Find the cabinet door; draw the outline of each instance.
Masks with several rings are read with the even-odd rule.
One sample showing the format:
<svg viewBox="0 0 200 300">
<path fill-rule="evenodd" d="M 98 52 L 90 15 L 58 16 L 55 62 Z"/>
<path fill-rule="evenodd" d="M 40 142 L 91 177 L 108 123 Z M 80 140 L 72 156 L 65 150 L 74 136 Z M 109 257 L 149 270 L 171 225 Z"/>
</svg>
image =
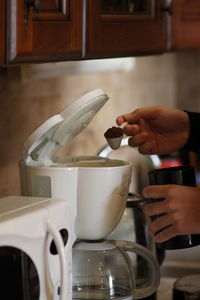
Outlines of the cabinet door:
<svg viewBox="0 0 200 300">
<path fill-rule="evenodd" d="M 55 61 L 80 58 L 82 53 L 82 0 L 7 0 L 7 22 L 8 28 L 7 59 L 7 63 L 36 62 Z"/>
<path fill-rule="evenodd" d="M 200 0 L 173 0 L 172 5 L 172 12 L 171 35 L 171 42 L 172 40 L 171 48 L 176 50 L 181 49 L 200 49 Z"/>
<path fill-rule="evenodd" d="M 0 29 L 1 27 L 0 34 L 0 64 L 2 65 L 5 61 L 5 43 L 6 45 L 5 38 L 5 0 L 1 0 L 0 3 L 1 3 L 0 16 Z"/>
<path fill-rule="evenodd" d="M 165 47 L 165 21 L 164 17 L 165 15 L 161 10 L 161 0 L 88 0 L 87 5 L 87 26 L 86 47 L 85 49 L 86 57 L 110 57 L 139 55 L 153 53 L 158 53 L 163 51 Z"/>
</svg>

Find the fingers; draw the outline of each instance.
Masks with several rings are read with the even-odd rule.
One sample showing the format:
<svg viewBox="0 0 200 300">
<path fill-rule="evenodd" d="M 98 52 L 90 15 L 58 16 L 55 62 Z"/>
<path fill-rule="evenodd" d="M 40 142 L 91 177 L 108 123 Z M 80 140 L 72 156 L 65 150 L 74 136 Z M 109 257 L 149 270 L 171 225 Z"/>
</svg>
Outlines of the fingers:
<svg viewBox="0 0 200 300">
<path fill-rule="evenodd" d="M 138 147 L 138 152 L 142 154 L 147 154 L 151 155 L 156 153 L 154 146 L 154 144 L 150 142 L 142 142 L 143 140 L 142 136 L 140 142 L 135 141 L 135 138 L 130 138 L 128 141 L 129 146 L 132 147 Z"/>
<path fill-rule="evenodd" d="M 149 186 L 144 189 L 143 194 L 145 198 L 151 198 L 158 199 L 158 201 L 145 205 L 143 209 L 145 214 L 150 217 L 154 216 L 155 220 L 150 224 L 150 230 L 155 236 L 155 241 L 160 243 L 178 235 L 181 235 L 191 233 L 196 233 L 196 228 L 199 228 L 199 223 L 200 212 L 199 205 L 199 188 L 190 187 L 172 184 L 173 185 L 155 185 Z M 159 201 L 160 198 L 164 198 L 164 200 Z"/>
<path fill-rule="evenodd" d="M 145 132 L 141 132 L 140 134 L 136 135 L 135 136 L 130 138 L 129 141 L 129 146 L 134 147 L 136 147 L 142 144 L 146 141 L 147 135 L 147 133 Z"/>
<path fill-rule="evenodd" d="M 161 200 L 160 202 L 159 200 L 155 202 L 150 204 L 145 205 L 143 209 L 144 213 L 148 216 L 161 215 L 159 214 L 167 213 L 169 210 L 165 200 Z"/>
<path fill-rule="evenodd" d="M 171 224 L 172 226 L 173 220 L 172 216 L 170 213 L 159 217 L 154 221 L 150 224 L 150 231 L 155 234 L 157 233 L 163 229 L 170 226 Z"/>
<path fill-rule="evenodd" d="M 143 210 L 146 215 L 150 217 L 154 216 L 158 216 L 155 220 L 151 222 L 149 226 L 149 230 L 154 234 L 154 238 L 155 242 L 161 243 L 177 235 L 176 227 L 174 226 L 175 222 L 173 212 L 170 211 L 169 204 L 168 200 L 164 199 L 166 195 L 168 190 L 171 185 L 165 185 L 155 186 L 151 185 L 153 186 L 149 186 L 144 189 L 143 194 L 146 198 L 153 198 L 158 199 L 158 201 L 148 204 L 144 206 Z M 159 199 L 163 199 L 164 200 L 159 200 Z"/>
<path fill-rule="evenodd" d="M 127 123 L 123 128 L 124 133 L 128 136 L 132 136 L 129 140 L 129 146 L 134 147 L 138 147 L 138 151 L 142 154 L 152 154 L 156 153 L 156 141 L 149 127 L 142 118 L 138 121 L 138 123 L 131 124 L 132 122 Z"/>
<path fill-rule="evenodd" d="M 165 214 L 157 218 L 157 219 L 150 223 L 149 228 L 150 231 L 154 234 L 154 238 L 155 242 L 161 243 L 168 240 L 169 239 L 178 235 L 183 234 L 180 230 L 178 230 L 179 227 L 174 217 L 173 213 L 169 212 Z M 160 201 L 163 202 L 165 201 Z"/>
<path fill-rule="evenodd" d="M 125 115 L 121 115 L 123 116 L 120 116 L 116 118 L 116 122 L 119 126 L 126 122 L 125 119 Z"/>
<path fill-rule="evenodd" d="M 155 138 L 153 138 L 153 135 L 149 126 L 141 116 L 141 111 L 144 111 L 139 109 L 132 113 L 121 116 L 116 119 L 117 122 L 120 126 L 124 121 L 128 122 L 123 128 L 124 133 L 128 136 L 132 136 L 129 140 L 129 146 L 134 147 L 138 147 L 138 151 L 142 154 L 154 154 L 155 152 L 156 147 L 155 142 Z"/>
<path fill-rule="evenodd" d="M 140 131 L 140 129 L 138 125 L 139 124 L 130 125 L 128 124 L 124 126 L 123 129 L 124 133 L 128 136 L 133 136 L 137 135 Z"/>
<path fill-rule="evenodd" d="M 141 119 L 137 124 L 129 125 L 131 124 L 126 124 L 123 129 L 125 134 L 128 136 L 132 136 L 131 137 L 129 140 L 129 146 L 134 147 L 139 147 L 138 150 L 139 152 L 143 154 L 150 153 L 150 152 L 154 145 L 154 141 L 152 138 L 151 140 L 147 130 L 145 130 L 145 128 L 143 120 Z M 147 141 L 150 140 L 150 142 Z"/>
<path fill-rule="evenodd" d="M 157 115 L 161 109 L 160 107 L 147 107 L 143 108 L 140 108 L 135 110 L 131 113 L 125 114 L 118 117 L 117 117 L 116 121 L 119 126 L 125 122 L 129 122 L 134 123 L 138 121 L 142 118 L 149 119 L 151 119 L 157 116 Z"/>
<path fill-rule="evenodd" d="M 176 229 L 175 229 L 173 225 L 170 226 L 164 229 L 163 230 L 156 234 L 154 238 L 155 242 L 160 243 L 164 242 L 180 234 L 179 233 Z"/>
<path fill-rule="evenodd" d="M 169 195 L 171 187 L 172 188 L 174 188 L 174 185 L 170 185 L 166 184 L 167 185 L 151 185 L 144 188 L 143 192 L 143 196 L 146 198 L 156 198 L 154 199 L 166 198 L 167 195 Z"/>
<path fill-rule="evenodd" d="M 156 154 L 159 152 L 155 150 L 157 148 L 155 147 L 153 142 L 144 142 L 143 144 L 139 145 L 138 146 L 138 151 L 142 154 L 150 154 L 148 155 Z"/>
<path fill-rule="evenodd" d="M 138 121 L 141 117 L 141 113 L 138 113 L 139 109 L 137 110 L 136 110 L 132 113 L 125 114 L 120 116 L 116 118 L 116 122 L 119 126 L 124 123 L 126 122 L 130 122 L 134 123 Z"/>
</svg>

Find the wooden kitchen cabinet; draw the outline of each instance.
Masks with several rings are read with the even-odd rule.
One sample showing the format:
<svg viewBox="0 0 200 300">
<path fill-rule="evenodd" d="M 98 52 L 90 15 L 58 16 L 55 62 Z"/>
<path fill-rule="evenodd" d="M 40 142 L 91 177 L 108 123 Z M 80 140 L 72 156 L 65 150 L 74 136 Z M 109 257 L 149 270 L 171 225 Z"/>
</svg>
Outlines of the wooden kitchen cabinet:
<svg viewBox="0 0 200 300">
<path fill-rule="evenodd" d="M 42 62 L 49 61 L 55 61 L 81 58 L 82 54 L 82 0 L 11 0 L 7 0 L 7 5 L 6 9 L 7 13 L 7 50 L 6 63 Z"/>
<path fill-rule="evenodd" d="M 170 28 L 171 34 L 171 50 L 183 50 L 196 49 L 200 49 L 200 0 L 173 0 L 172 3 L 171 30 Z"/>
<path fill-rule="evenodd" d="M 77 59 L 97 58 L 127 56 L 162 53 L 165 49 L 165 16 L 161 10 L 161 0 L 76 0 L 7 0 L 7 48 L 6 63 L 9 64 L 55 61 Z"/>
<path fill-rule="evenodd" d="M 127 0 L 122 1 L 114 0 L 87 0 L 87 23 L 85 53 L 87 58 L 106 57 L 129 56 L 160 53 L 165 50 L 165 15 L 162 11 L 162 0 L 135 0 L 131 1 Z"/>
<path fill-rule="evenodd" d="M 0 15 L 0 29 L 1 27 L 0 34 L 0 65 L 2 65 L 4 63 L 5 51 L 6 38 L 5 37 L 5 6 L 6 2 L 3 0 L 1 4 Z"/>
<path fill-rule="evenodd" d="M 1 5 L 0 16 L 0 41 L 1 45 L 0 50 L 0 65 L 13 64 L 43 62 L 62 61 L 81 59 L 146 55 L 162 53 L 168 51 L 195 49 L 200 49 L 200 0 L 0 0 Z"/>
</svg>

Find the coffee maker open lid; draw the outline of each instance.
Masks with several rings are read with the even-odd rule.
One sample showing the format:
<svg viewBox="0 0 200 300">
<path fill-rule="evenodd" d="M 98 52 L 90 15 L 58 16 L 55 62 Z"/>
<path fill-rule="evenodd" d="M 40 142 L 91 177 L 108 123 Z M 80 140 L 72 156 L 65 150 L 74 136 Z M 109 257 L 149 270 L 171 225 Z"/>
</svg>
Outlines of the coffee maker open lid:
<svg viewBox="0 0 200 300">
<path fill-rule="evenodd" d="M 42 124 L 29 136 L 24 145 L 23 158 L 26 164 L 33 165 L 44 165 L 48 166 L 52 163 L 51 159 L 58 148 L 62 146 L 70 143 L 72 139 L 85 129 L 91 121 L 95 115 L 106 102 L 108 99 L 108 97 L 102 89 L 97 89 L 88 93 L 81 97 L 77 100 L 69 105 L 61 112 L 53 116 Z"/>
</svg>

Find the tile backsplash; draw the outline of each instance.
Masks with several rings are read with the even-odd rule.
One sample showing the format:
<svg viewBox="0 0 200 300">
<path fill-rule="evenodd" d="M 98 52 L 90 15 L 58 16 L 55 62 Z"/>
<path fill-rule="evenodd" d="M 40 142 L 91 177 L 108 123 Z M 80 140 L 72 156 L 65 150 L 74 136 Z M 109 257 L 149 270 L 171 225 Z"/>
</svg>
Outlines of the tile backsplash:
<svg viewBox="0 0 200 300">
<path fill-rule="evenodd" d="M 110 98 L 86 129 L 69 144 L 61 149 L 60 154 L 65 155 L 94 155 L 105 144 L 104 133 L 107 128 L 115 124 L 115 119 L 118 115 L 142 106 L 163 105 L 161 106 L 176 107 L 200 111 L 200 54 L 196 52 L 190 53 L 168 54 L 157 56 L 140 57 L 136 58 L 135 66 L 133 70 L 125 71 L 114 71 L 82 73 L 71 73 L 59 76 L 44 78 L 30 78 L 26 79 L 23 71 L 23 67 L 13 67 L 0 70 L 0 137 L 1 141 L 0 154 L 0 196 L 15 195 L 20 195 L 20 189 L 18 167 L 18 161 L 22 158 L 23 144 L 28 135 L 43 122 L 50 117 L 63 109 L 67 105 L 89 91 L 98 88 L 103 88 Z"/>
</svg>

